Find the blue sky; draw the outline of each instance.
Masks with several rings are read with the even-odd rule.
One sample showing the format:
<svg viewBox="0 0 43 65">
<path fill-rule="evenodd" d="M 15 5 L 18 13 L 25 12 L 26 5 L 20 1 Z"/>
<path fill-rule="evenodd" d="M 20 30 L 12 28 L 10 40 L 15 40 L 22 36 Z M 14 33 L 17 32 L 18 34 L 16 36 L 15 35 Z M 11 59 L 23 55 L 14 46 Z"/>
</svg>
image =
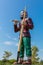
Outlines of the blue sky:
<svg viewBox="0 0 43 65">
<path fill-rule="evenodd" d="M 5 50 L 8 51 L 10 51 L 14 54 L 10 57 L 13 58 L 17 59 L 16 58 L 17 52 L 17 47 L 19 40 L 19 32 L 17 33 L 14 32 L 14 27 L 13 26 L 14 24 L 10 21 L 14 19 L 20 20 L 20 11 L 24 9 L 25 5 L 26 5 L 28 13 L 28 16 L 32 18 L 34 25 L 34 29 L 32 31 L 30 30 L 31 35 L 32 39 L 31 37 L 31 42 L 32 46 L 36 45 L 39 49 L 39 54 L 38 52 L 40 59 L 43 59 L 42 56 L 43 58 L 43 0 L 0 0 L 0 58 L 1 60 Z"/>
</svg>

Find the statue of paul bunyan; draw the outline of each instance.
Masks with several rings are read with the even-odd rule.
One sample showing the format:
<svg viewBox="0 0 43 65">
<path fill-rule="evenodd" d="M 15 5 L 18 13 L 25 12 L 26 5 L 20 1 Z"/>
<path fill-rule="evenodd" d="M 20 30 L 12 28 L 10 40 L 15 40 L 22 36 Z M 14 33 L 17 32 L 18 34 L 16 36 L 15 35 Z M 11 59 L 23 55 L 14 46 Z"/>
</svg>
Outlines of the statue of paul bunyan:
<svg viewBox="0 0 43 65">
<path fill-rule="evenodd" d="M 29 17 L 28 18 L 28 14 L 26 10 L 22 10 L 24 11 L 21 11 L 20 16 L 20 20 L 21 18 L 20 22 L 18 20 L 14 20 L 14 31 L 17 32 L 19 31 L 20 32 L 20 36 L 19 40 L 18 49 L 17 60 L 18 61 L 13 64 L 18 64 L 16 63 L 21 64 L 26 64 L 31 65 L 31 55 L 32 57 L 31 48 L 31 36 L 29 30 L 32 30 L 34 26 L 33 25 L 32 19 Z M 27 61 L 23 61 L 24 57 L 24 49 L 26 52 Z M 17 26 L 17 23 L 19 22 L 19 26 Z"/>
</svg>

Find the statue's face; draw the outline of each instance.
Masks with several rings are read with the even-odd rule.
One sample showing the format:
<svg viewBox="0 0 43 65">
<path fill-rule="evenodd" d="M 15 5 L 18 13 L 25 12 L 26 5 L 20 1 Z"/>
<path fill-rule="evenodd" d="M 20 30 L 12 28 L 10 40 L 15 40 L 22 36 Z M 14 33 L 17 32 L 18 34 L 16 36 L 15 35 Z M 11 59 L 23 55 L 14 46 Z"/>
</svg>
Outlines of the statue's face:
<svg viewBox="0 0 43 65">
<path fill-rule="evenodd" d="M 27 12 L 24 11 L 21 15 L 21 19 L 25 18 L 24 17 L 24 14 L 26 19 L 28 15 Z"/>
</svg>

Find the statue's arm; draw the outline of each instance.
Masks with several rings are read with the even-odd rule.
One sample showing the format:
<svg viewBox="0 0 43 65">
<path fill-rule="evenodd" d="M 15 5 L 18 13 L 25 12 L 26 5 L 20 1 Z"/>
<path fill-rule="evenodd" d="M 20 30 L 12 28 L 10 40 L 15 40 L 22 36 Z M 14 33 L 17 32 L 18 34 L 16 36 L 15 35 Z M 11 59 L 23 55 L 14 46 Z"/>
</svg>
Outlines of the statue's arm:
<svg viewBox="0 0 43 65">
<path fill-rule="evenodd" d="M 17 24 L 14 24 L 14 32 L 16 32 L 20 31 L 20 23 L 18 27 Z"/>
<path fill-rule="evenodd" d="M 27 23 L 28 29 L 33 29 L 34 27 L 33 22 L 31 18 L 28 19 L 28 25 Z"/>
</svg>

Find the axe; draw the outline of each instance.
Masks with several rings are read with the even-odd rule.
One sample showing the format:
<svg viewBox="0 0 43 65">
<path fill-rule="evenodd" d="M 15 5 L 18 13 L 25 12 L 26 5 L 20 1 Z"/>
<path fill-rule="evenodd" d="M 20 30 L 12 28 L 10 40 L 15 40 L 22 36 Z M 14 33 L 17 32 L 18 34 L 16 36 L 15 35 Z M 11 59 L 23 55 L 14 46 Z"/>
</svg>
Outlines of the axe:
<svg viewBox="0 0 43 65">
<path fill-rule="evenodd" d="M 20 53 L 20 49 L 22 41 L 22 35 L 24 26 L 22 25 L 21 27 L 20 34 L 20 38 L 18 46 L 17 58 L 17 64 L 18 62 Z M 24 10 L 24 16 L 23 17 L 24 21 L 22 21 L 22 24 L 24 23 L 25 19 L 25 11 L 27 10 Z"/>
</svg>

